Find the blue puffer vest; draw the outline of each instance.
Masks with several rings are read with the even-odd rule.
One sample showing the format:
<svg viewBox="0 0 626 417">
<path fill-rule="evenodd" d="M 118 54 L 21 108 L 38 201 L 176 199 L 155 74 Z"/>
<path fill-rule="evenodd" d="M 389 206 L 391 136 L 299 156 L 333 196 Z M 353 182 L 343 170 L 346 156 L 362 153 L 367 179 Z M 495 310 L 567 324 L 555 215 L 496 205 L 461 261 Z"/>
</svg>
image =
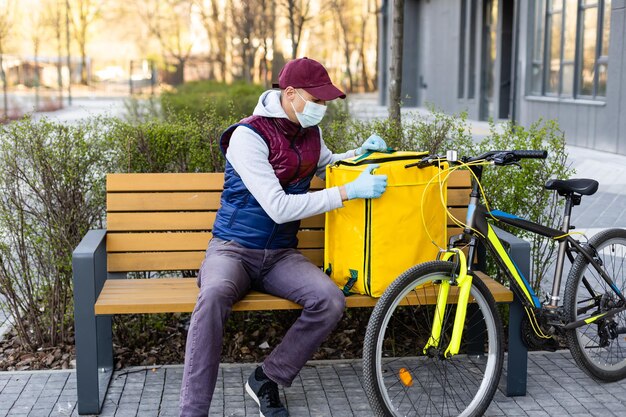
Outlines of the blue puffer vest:
<svg viewBox="0 0 626 417">
<path fill-rule="evenodd" d="M 320 155 L 320 136 L 318 127 L 303 128 L 287 119 L 251 116 L 230 127 L 222 134 L 220 142 L 221 149 L 225 156 L 233 131 L 239 126 L 246 126 L 259 135 L 266 143 L 269 149 L 269 161 L 286 194 L 303 194 L 309 190 L 311 181 L 316 171 Z M 232 240 L 246 247 L 256 249 L 296 248 L 298 243 L 297 237 L 300 221 L 295 221 L 283 224 L 277 224 L 269 217 L 243 183 L 240 177 L 229 162 L 226 163 L 224 188 L 221 198 L 221 206 L 218 211 L 212 232 L 214 236 L 226 240 Z"/>
</svg>

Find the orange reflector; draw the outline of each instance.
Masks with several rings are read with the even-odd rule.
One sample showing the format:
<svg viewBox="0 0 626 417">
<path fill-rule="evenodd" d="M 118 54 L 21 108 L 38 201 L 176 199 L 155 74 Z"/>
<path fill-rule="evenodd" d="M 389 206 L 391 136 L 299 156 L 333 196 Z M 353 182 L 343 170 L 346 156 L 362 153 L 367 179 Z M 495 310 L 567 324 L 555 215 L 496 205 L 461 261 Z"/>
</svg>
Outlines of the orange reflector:
<svg viewBox="0 0 626 417">
<path fill-rule="evenodd" d="M 399 371 L 399 378 L 404 385 L 409 387 L 413 385 L 413 379 L 409 371 L 405 368 L 401 368 Z"/>
</svg>

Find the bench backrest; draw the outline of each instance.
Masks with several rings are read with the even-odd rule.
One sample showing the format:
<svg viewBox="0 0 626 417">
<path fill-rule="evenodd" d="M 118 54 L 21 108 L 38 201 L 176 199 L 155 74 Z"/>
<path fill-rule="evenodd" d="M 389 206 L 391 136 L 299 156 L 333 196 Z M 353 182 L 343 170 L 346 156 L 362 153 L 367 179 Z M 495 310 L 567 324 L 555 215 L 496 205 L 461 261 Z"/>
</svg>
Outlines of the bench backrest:
<svg viewBox="0 0 626 417">
<path fill-rule="evenodd" d="M 220 205 L 220 199 L 223 183 L 223 173 L 176 173 L 172 174 L 107 174 L 107 246 L 108 272 L 164 271 L 197 270 L 204 256 L 217 210 Z M 299 249 L 318 266 L 323 266 L 324 228 L 324 214 L 302 220 L 299 235 Z M 457 218 L 464 219 L 469 199 L 470 178 L 468 171 L 455 171 L 448 181 L 448 207 Z M 324 182 L 316 178 L 312 185 L 312 190 L 324 188 Z M 448 235 L 460 233 L 457 226 L 449 222 Z"/>
</svg>

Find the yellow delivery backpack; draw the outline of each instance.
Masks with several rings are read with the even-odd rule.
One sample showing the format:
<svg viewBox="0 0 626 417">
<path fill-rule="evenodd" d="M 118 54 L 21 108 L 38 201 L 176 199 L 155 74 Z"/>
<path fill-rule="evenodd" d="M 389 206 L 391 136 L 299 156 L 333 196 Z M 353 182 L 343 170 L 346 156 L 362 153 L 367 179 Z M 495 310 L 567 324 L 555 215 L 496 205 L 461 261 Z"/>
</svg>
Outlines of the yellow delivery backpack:
<svg viewBox="0 0 626 417">
<path fill-rule="evenodd" d="M 388 176 L 387 189 L 379 199 L 356 199 L 345 202 L 343 207 L 326 213 L 325 226 L 325 245 L 324 268 L 326 272 L 346 295 L 357 293 L 380 297 L 390 283 L 411 266 L 435 259 L 440 248 L 446 248 L 446 172 L 443 167 L 433 166 L 422 168 L 406 166 L 420 161 L 427 153 L 397 151 L 390 153 L 370 153 L 337 162 L 326 168 L 326 188 L 343 185 L 357 178 L 368 164 L 379 164 L 372 174 L 384 174 Z"/>
</svg>

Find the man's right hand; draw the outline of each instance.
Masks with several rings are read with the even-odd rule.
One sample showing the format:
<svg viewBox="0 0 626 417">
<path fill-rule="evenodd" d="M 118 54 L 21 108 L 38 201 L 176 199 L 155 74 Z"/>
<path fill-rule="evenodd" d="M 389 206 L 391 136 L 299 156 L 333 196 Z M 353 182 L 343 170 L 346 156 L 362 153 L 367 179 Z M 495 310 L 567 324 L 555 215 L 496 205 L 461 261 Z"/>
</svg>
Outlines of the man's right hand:
<svg viewBox="0 0 626 417">
<path fill-rule="evenodd" d="M 346 194 L 348 199 L 362 198 L 366 199 L 379 198 L 385 190 L 387 185 L 387 175 L 374 175 L 370 173 L 380 165 L 368 165 L 362 173 L 353 181 L 345 185 Z"/>
</svg>

